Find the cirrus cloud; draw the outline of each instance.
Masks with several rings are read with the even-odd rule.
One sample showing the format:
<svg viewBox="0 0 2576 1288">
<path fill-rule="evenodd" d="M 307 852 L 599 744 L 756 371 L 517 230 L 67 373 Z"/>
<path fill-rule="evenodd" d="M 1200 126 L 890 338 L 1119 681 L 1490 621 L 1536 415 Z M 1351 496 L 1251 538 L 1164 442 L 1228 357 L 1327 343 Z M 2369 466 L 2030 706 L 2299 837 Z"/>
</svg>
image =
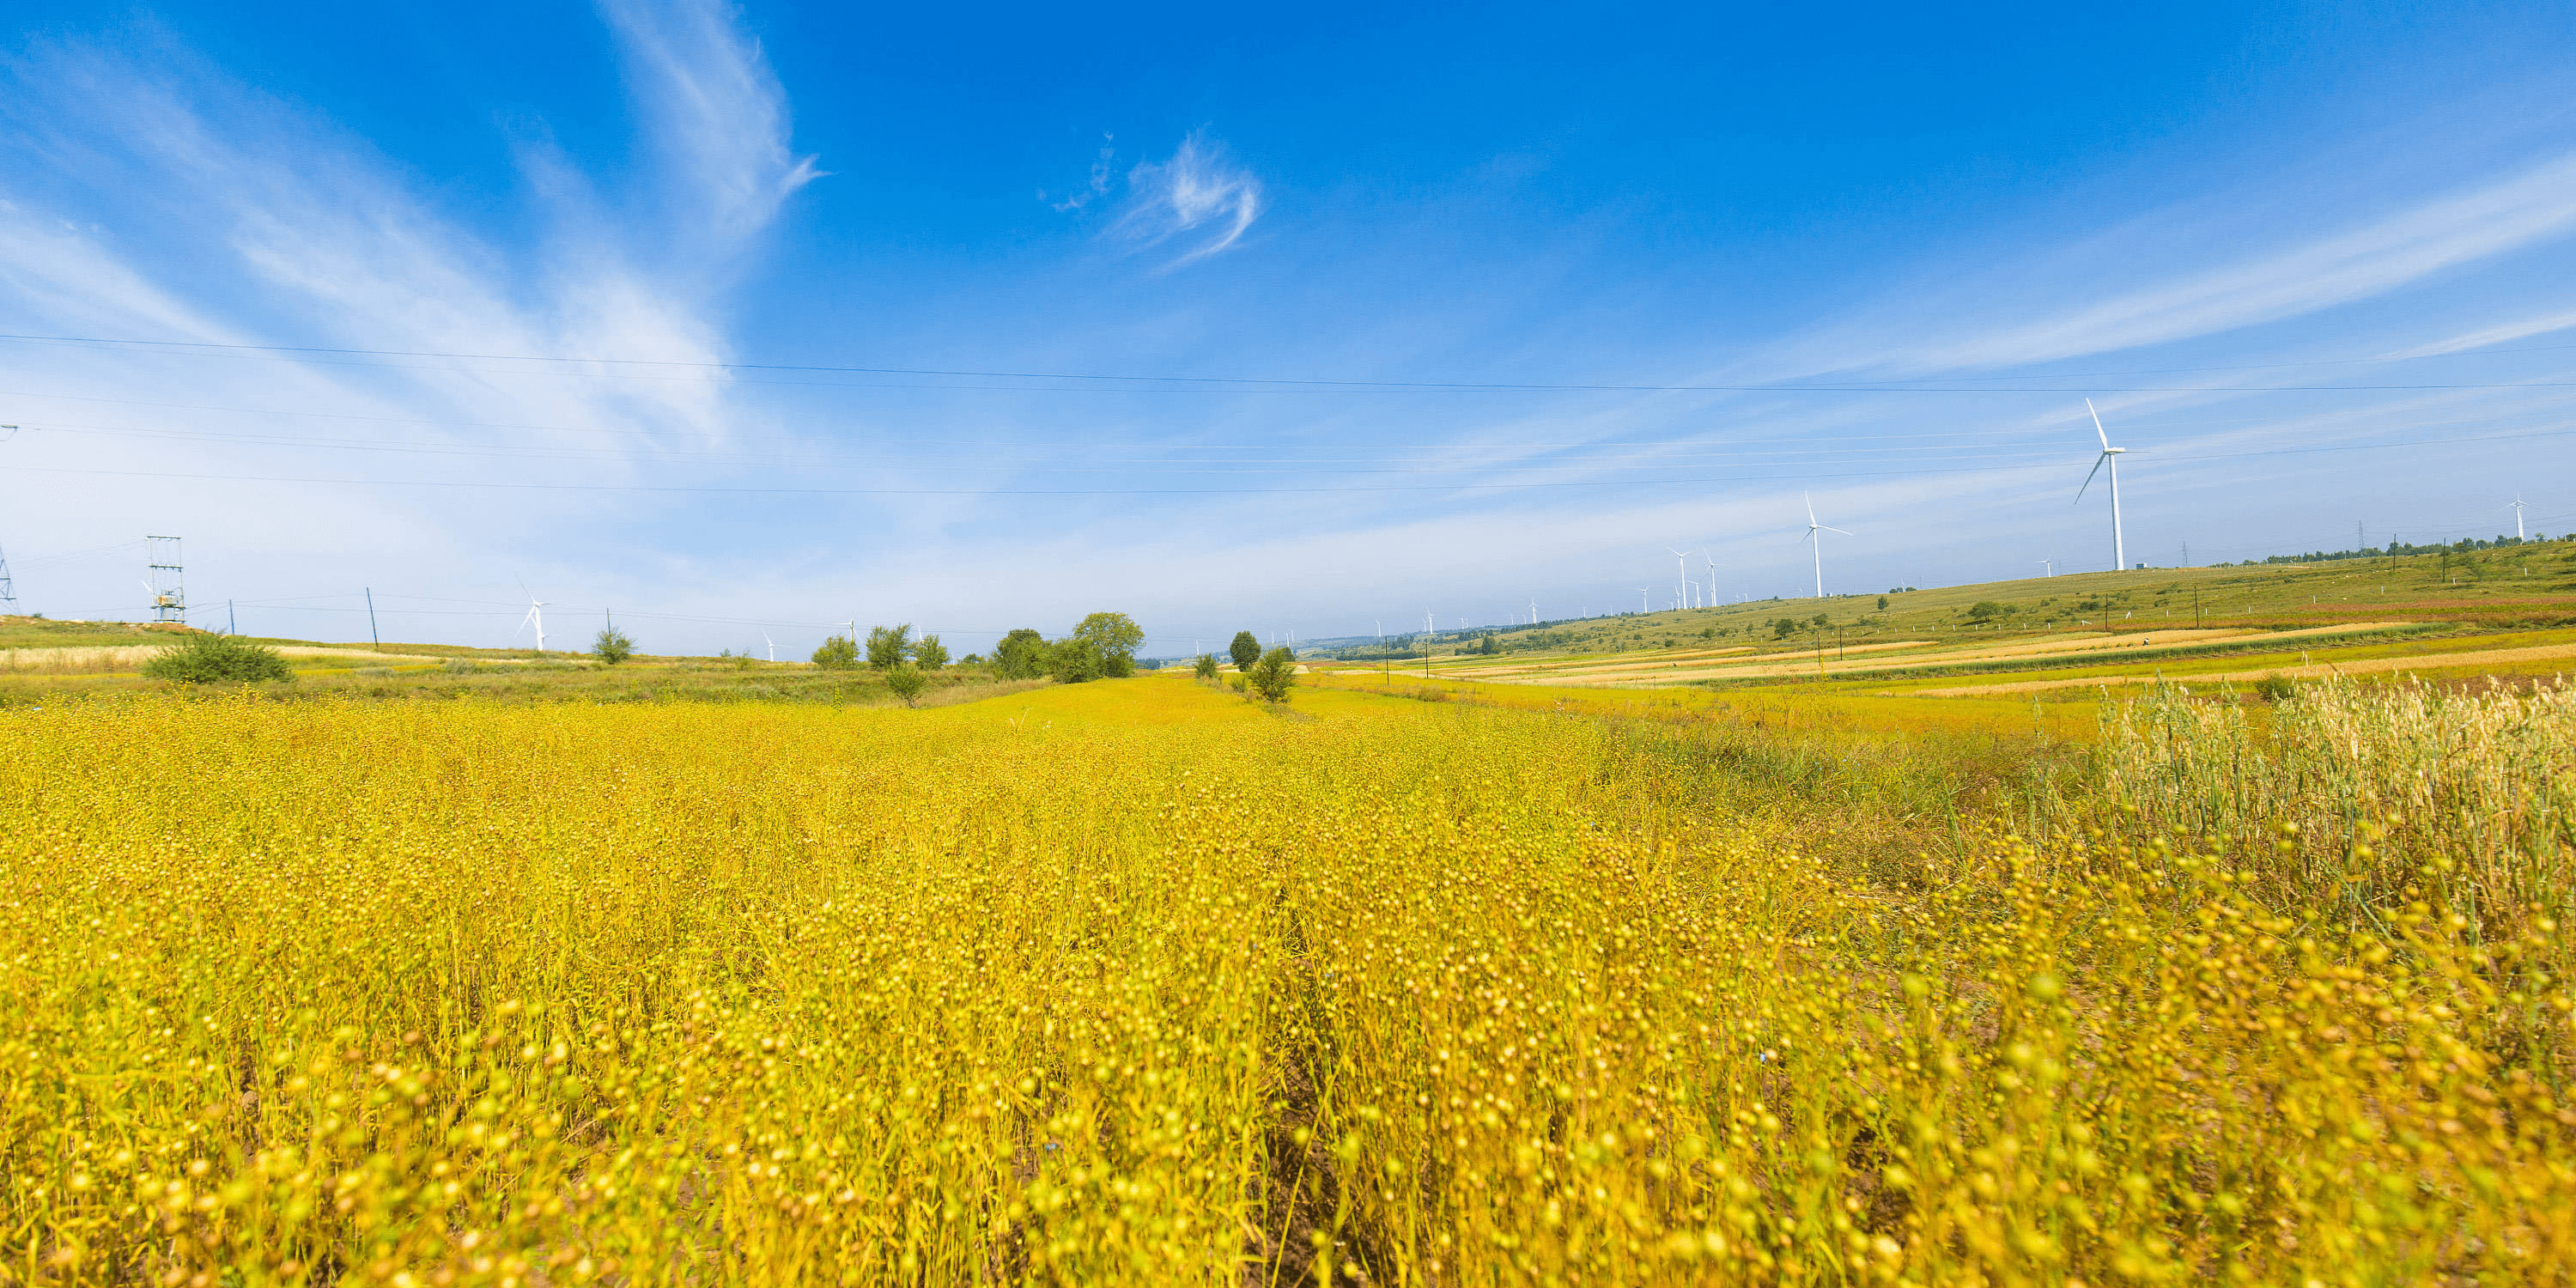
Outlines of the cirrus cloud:
<svg viewBox="0 0 2576 1288">
<path fill-rule="evenodd" d="M 1224 145 L 1193 131 L 1166 162 L 1142 162 L 1129 173 L 1130 202 L 1113 227 L 1114 233 L 1148 246 L 1183 245 L 1183 252 L 1171 263 L 1178 265 L 1205 258 L 1236 245 L 1262 209 L 1262 188 L 1256 176 L 1232 159 Z"/>
</svg>

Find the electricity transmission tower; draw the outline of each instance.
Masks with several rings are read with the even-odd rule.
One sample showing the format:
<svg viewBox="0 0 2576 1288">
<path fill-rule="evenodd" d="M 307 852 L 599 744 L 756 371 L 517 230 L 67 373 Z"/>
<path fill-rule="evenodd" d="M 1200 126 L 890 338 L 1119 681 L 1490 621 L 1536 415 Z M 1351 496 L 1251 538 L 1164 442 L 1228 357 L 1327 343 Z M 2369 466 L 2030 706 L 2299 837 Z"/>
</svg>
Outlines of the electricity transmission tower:
<svg viewBox="0 0 2576 1288">
<path fill-rule="evenodd" d="M 186 608 L 180 538 L 171 536 L 148 536 L 150 576 L 145 584 L 151 595 L 155 622 L 183 624 Z"/>
</svg>

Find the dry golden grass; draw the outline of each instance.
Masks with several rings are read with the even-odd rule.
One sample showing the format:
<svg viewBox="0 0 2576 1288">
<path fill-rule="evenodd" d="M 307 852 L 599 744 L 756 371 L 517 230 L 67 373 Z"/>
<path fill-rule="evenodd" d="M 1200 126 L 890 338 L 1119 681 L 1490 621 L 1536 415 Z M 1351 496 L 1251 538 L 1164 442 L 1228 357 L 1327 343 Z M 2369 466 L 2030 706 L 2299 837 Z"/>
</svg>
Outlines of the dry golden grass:
<svg viewBox="0 0 2576 1288">
<path fill-rule="evenodd" d="M 2576 1257 L 2576 1132 L 2560 910 L 2486 917 L 2482 901 L 2562 898 L 2569 855 L 2539 811 L 2478 823 L 2562 772 L 2532 711 L 2477 697 L 2408 718 L 2407 744 L 2319 786 L 2298 765 L 2192 834 L 2148 784 L 2184 780 L 2139 748 L 2116 786 L 2152 822 L 2038 840 L 1971 818 L 1891 871 L 1863 862 L 1835 816 L 1754 801 L 1747 749 L 1697 721 L 1620 721 L 1303 689 L 1284 713 L 1177 679 L 1056 688 L 934 711 L 144 699 L 0 713 L 0 1278 L 21 1283 L 1622 1283 L 2394 1283 L 2542 1281 Z M 2456 773 L 2421 806 L 2393 794 L 2440 749 L 2522 757 L 2485 795 Z M 2370 793 L 2409 819 L 2239 838 L 2275 812 L 2295 821 Z M 2457 843 L 2520 885 L 2467 883 L 2430 852 Z M 2316 745 L 2362 728 L 2321 712 Z M 2367 862 L 2366 886 L 2313 881 Z"/>
</svg>

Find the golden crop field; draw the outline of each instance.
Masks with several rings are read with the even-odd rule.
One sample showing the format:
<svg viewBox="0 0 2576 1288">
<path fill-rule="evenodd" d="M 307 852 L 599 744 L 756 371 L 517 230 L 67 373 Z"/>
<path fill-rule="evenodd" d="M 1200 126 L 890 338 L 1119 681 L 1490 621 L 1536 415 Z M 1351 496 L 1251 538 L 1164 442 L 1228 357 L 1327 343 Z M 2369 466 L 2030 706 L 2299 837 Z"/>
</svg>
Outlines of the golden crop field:
<svg viewBox="0 0 2576 1288">
<path fill-rule="evenodd" d="M 2115 710 L 2083 791 L 1928 814 L 1780 768 L 1762 730 L 1721 710 L 1655 720 L 1302 689 L 1277 712 L 1179 678 L 1056 687 L 936 710 L 676 703 L 597 706 L 146 697 L 0 711 L 0 1282 L 188 1285 L 710 1283 L 2032 1284 L 2550 1282 L 2576 1261 L 2576 1111 L 2570 1099 L 2569 791 L 2576 693 L 2317 692 L 2260 734 L 2175 694 Z M 1826 774 L 1911 773 L 1855 745 Z"/>
</svg>

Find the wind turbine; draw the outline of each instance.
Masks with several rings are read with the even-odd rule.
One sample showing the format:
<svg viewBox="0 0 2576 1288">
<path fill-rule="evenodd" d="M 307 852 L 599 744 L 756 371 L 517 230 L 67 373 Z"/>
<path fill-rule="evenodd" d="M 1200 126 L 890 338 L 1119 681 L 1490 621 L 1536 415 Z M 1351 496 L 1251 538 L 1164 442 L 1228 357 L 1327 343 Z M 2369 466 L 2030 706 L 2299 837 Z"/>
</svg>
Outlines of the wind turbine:
<svg viewBox="0 0 2576 1288">
<path fill-rule="evenodd" d="M 1538 621 L 1538 609 L 1534 599 L 1530 601 L 1531 622 L 1534 626 Z"/>
<path fill-rule="evenodd" d="M 1688 607 L 1685 597 L 1687 593 L 1679 588 L 1689 585 L 1687 570 L 1688 552 L 1668 548 L 1668 552 L 1677 558 L 1677 607 Z"/>
<path fill-rule="evenodd" d="M 1809 516 L 1806 537 L 1814 548 L 1815 572 L 1815 598 L 1824 598 L 1821 573 L 1821 552 L 1820 531 L 1832 531 L 1845 535 L 1853 535 L 1844 530 L 1819 523 L 1813 510 L 1811 496 L 1802 492 Z"/>
<path fill-rule="evenodd" d="M 1641 602 L 1640 615 L 1646 614 L 1649 610 L 1647 596 L 1650 588 L 1640 587 Z"/>
<path fill-rule="evenodd" d="M 522 581 L 523 593 L 530 593 L 531 605 L 529 611 L 523 618 L 518 630 L 514 630 L 513 639 L 515 640 L 519 630 L 526 630 L 532 623 L 535 627 L 537 640 L 536 651 L 542 655 L 544 635 L 541 610 L 546 601 L 536 601 L 531 593 Z"/>
<path fill-rule="evenodd" d="M 2053 562 L 2048 559 L 2034 560 L 2043 564 L 2045 576 L 2053 577 Z"/>
<path fill-rule="evenodd" d="M 2093 477 L 2109 465 L 2108 483 L 2111 495 L 2114 542 L 2114 571 L 2122 571 L 2127 568 L 2121 522 L 2117 482 L 2116 457 L 2127 449 L 2111 446 L 2099 419 L 2098 412 L 2087 397 L 2086 405 L 2095 425 L 2102 449 L 2076 500 L 2080 502 Z"/>
<path fill-rule="evenodd" d="M 2511 504 L 2511 508 L 2515 511 L 2517 528 L 2517 541 L 2525 539 L 2523 512 L 2526 503 L 2521 500 L 2518 495 Z"/>
<path fill-rule="evenodd" d="M 774 664 L 775 660 L 775 647 L 774 640 L 764 631 L 764 640 L 767 647 L 769 661 Z"/>
</svg>

